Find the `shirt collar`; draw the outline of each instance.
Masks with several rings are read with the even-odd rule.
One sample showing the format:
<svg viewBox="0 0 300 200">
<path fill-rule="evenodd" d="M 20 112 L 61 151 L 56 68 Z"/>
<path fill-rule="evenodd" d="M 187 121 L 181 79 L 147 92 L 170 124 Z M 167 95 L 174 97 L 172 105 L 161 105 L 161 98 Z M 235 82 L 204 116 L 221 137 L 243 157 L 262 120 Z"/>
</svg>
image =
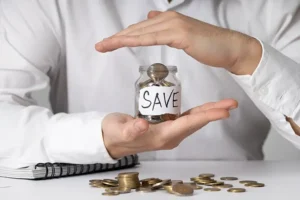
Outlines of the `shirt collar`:
<svg viewBox="0 0 300 200">
<path fill-rule="evenodd" d="M 170 9 L 175 7 L 183 3 L 184 3 L 185 0 L 174 0 L 170 1 L 170 4 L 168 0 L 153 0 L 153 1 L 161 12 L 162 11 L 170 10 Z"/>
</svg>

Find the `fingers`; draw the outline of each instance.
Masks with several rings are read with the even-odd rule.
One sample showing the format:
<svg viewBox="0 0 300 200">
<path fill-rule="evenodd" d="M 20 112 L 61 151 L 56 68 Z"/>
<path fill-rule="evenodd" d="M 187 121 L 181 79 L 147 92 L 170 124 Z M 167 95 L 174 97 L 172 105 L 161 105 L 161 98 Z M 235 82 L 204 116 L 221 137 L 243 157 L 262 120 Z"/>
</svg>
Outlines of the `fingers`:
<svg viewBox="0 0 300 200">
<path fill-rule="evenodd" d="M 150 11 L 148 14 L 147 18 L 150 19 L 157 16 L 163 12 L 160 11 Z"/>
<path fill-rule="evenodd" d="M 123 127 L 123 134 L 125 141 L 131 141 L 137 138 L 145 133 L 149 128 L 149 124 L 146 120 L 137 118 L 139 119 L 137 119 L 131 120 L 124 124 Z"/>
<path fill-rule="evenodd" d="M 108 39 L 102 41 L 98 43 L 97 43 L 95 47 L 97 51 L 102 52 L 107 52 L 115 50 L 126 46 L 127 47 L 147 46 L 158 45 L 171 45 L 177 36 L 176 34 L 171 34 L 171 31 L 167 30 L 151 33 L 135 36 L 118 36 Z"/>
<path fill-rule="evenodd" d="M 213 108 L 206 111 L 201 112 L 190 115 L 186 115 L 181 117 L 174 121 L 170 129 L 170 130 L 166 132 L 173 135 L 173 137 L 178 136 L 184 138 L 196 131 L 200 129 L 204 126 L 208 124 L 210 122 L 222 119 L 226 119 L 230 116 L 229 112 L 227 109 L 219 108 Z"/>
<path fill-rule="evenodd" d="M 171 24 L 167 22 L 162 22 L 158 23 L 144 27 L 137 29 L 136 29 L 132 31 L 127 33 L 126 36 L 142 35 L 152 33 L 166 30 L 170 28 Z"/>
<path fill-rule="evenodd" d="M 204 111 L 214 108 L 221 108 L 229 110 L 234 109 L 238 107 L 238 102 L 236 100 L 232 99 L 225 99 L 218 102 L 210 102 L 197 107 L 191 109 L 183 113 L 182 116 L 190 114 L 193 114 Z"/>
<path fill-rule="evenodd" d="M 152 11 L 154 12 L 149 12 L 148 16 L 152 16 L 148 19 L 143 21 L 136 24 L 134 24 L 125 29 L 114 35 L 111 37 L 125 35 L 128 33 L 133 31 L 134 30 L 149 26 L 153 25 L 154 24 L 159 23 L 165 20 L 165 17 L 162 16 L 158 17 L 160 12 L 158 11 Z"/>
</svg>

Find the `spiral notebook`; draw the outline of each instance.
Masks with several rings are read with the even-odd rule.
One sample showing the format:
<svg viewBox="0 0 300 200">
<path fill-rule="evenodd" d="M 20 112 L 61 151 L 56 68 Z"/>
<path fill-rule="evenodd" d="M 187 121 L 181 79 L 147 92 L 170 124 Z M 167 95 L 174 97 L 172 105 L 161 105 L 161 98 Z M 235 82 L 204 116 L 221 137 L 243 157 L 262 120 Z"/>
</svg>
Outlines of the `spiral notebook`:
<svg viewBox="0 0 300 200">
<path fill-rule="evenodd" d="M 0 177 L 4 177 L 22 179 L 46 179 L 64 177 L 80 175 L 101 172 L 115 170 L 128 168 L 133 167 L 139 164 L 138 157 L 137 155 L 132 155 L 124 157 L 114 164 L 106 164 L 102 163 L 90 164 L 83 164 L 85 165 L 77 164 L 55 163 L 40 163 L 33 166 L 17 169 L 5 168 L 0 166 Z"/>
</svg>

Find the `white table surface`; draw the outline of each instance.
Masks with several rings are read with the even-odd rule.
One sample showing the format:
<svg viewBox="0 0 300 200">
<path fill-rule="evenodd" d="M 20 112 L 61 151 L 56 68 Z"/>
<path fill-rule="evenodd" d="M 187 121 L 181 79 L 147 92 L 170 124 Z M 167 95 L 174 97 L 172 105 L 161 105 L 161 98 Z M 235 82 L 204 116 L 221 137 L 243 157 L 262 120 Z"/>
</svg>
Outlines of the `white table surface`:
<svg viewBox="0 0 300 200">
<path fill-rule="evenodd" d="M 159 191 L 151 193 L 134 192 L 127 194 L 116 196 L 102 196 L 103 189 L 89 187 L 89 180 L 94 179 L 115 178 L 120 171 L 115 171 L 72 177 L 48 180 L 35 181 L 0 178 L 0 200 L 57 200 L 63 199 L 78 200 L 121 199 L 140 199 L 138 198 L 153 200 L 180 199 L 184 198 L 191 199 L 198 199 L 207 200 L 220 199 L 224 200 L 247 199 L 251 200 L 260 199 L 272 200 L 277 199 L 300 199 L 300 161 L 259 161 L 237 162 L 205 162 L 187 161 L 183 162 L 165 161 L 163 162 L 142 162 L 139 167 L 123 170 L 121 171 L 136 171 L 140 173 L 140 179 L 151 177 L 157 177 L 163 179 L 171 178 L 172 179 L 189 181 L 190 177 L 196 176 L 201 173 L 212 173 L 216 174 L 216 178 L 223 176 L 235 176 L 241 179 L 247 179 L 254 180 L 267 184 L 262 188 L 247 188 L 247 193 L 229 193 L 224 189 L 220 192 L 206 192 L 202 190 L 196 190 L 194 195 L 189 197 L 180 197 L 168 194 L 164 191 Z M 234 186 L 243 186 L 237 181 L 231 181 Z"/>
</svg>

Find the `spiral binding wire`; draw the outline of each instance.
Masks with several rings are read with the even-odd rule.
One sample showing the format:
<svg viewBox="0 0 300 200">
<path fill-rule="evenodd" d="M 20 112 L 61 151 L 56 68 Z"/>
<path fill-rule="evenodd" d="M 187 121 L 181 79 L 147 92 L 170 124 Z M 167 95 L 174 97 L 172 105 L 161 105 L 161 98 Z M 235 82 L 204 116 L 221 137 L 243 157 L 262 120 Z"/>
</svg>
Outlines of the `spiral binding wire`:
<svg viewBox="0 0 300 200">
<path fill-rule="evenodd" d="M 112 164 L 112 167 L 109 169 L 110 164 L 104 164 L 98 163 L 86 165 L 81 164 L 81 165 L 76 164 L 58 163 L 48 163 L 50 162 L 44 163 L 39 163 L 35 165 L 35 170 L 39 167 L 45 168 L 45 175 L 42 179 L 46 179 L 57 178 L 65 176 L 70 176 L 87 174 L 106 171 L 129 168 L 139 164 L 138 157 L 138 155 L 131 155 L 129 156 L 125 156 L 122 160 L 124 159 L 125 163 L 122 167 L 121 164 L 121 160 L 119 160 L 117 164 Z M 56 172 L 57 166 L 59 169 L 59 174 L 60 175 L 56 176 Z M 66 169 L 66 173 L 67 174 L 63 175 L 63 167 L 67 168 Z M 130 156 L 133 162 L 129 164 L 129 160 L 128 159 Z M 72 165 L 74 169 L 71 174 L 71 167 Z M 84 172 L 84 166 L 87 166 L 87 168 Z M 97 168 L 100 164 L 100 168 L 98 170 Z M 79 167 L 79 173 L 77 173 L 78 169 Z"/>
</svg>

